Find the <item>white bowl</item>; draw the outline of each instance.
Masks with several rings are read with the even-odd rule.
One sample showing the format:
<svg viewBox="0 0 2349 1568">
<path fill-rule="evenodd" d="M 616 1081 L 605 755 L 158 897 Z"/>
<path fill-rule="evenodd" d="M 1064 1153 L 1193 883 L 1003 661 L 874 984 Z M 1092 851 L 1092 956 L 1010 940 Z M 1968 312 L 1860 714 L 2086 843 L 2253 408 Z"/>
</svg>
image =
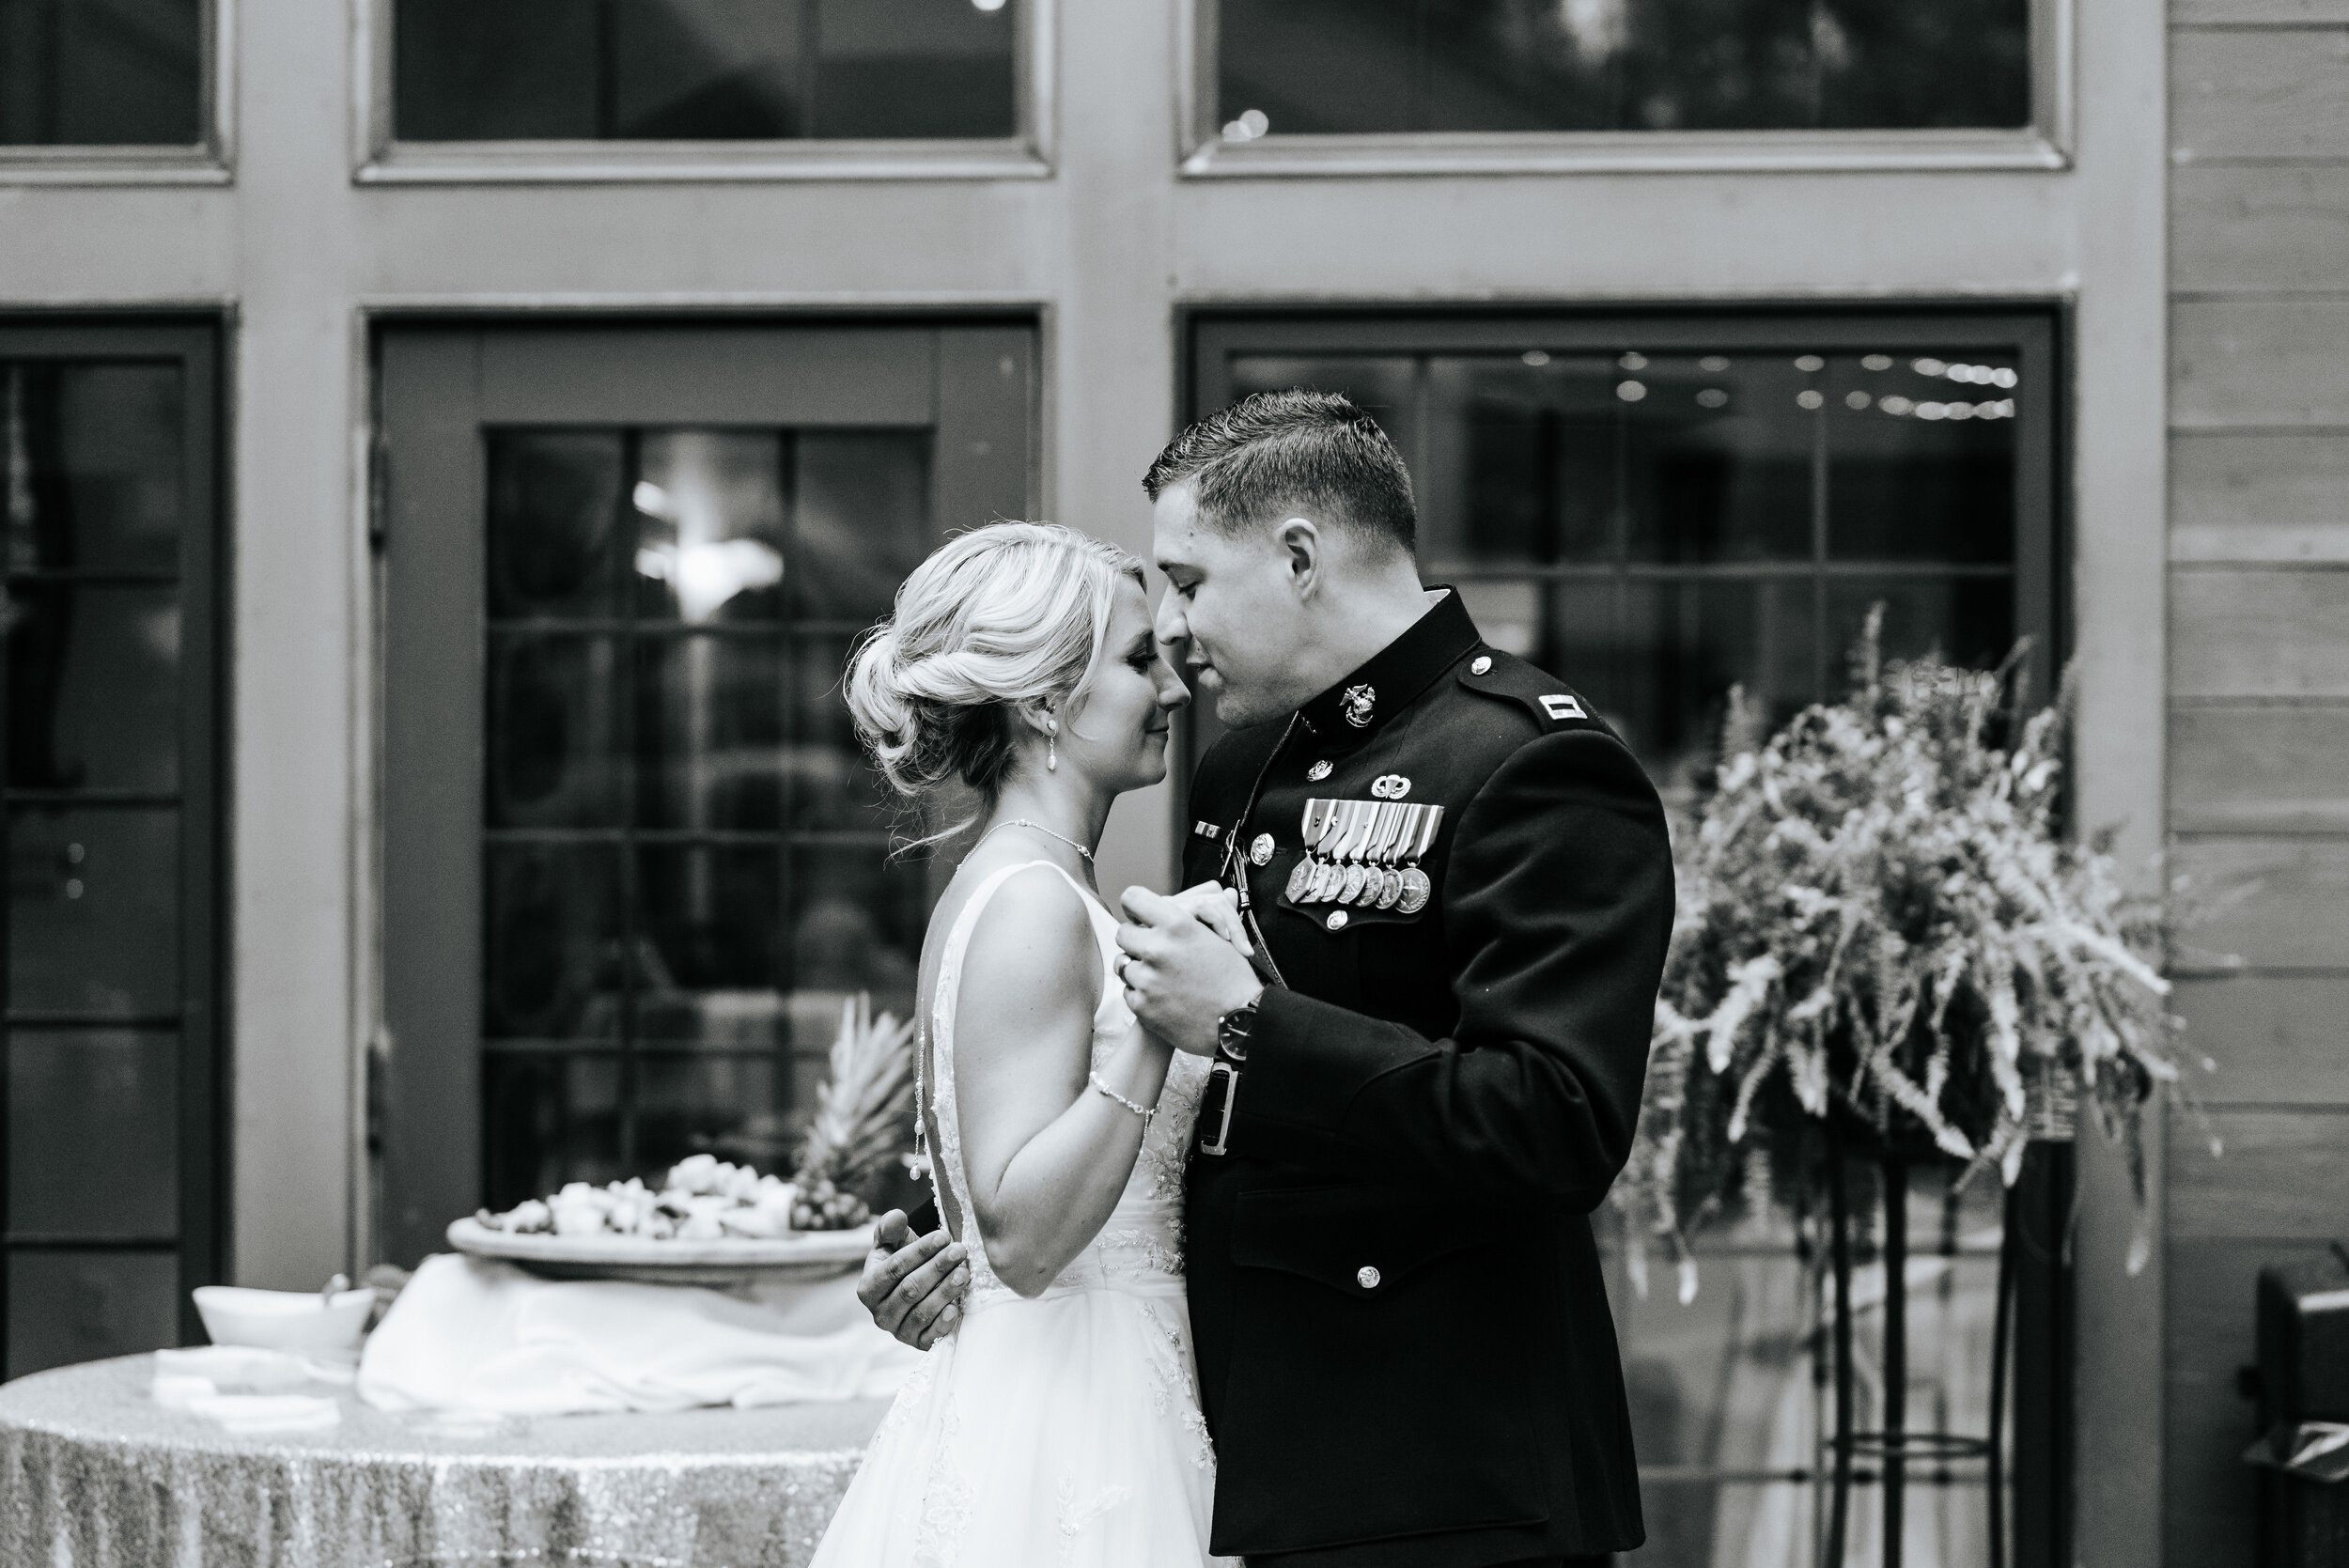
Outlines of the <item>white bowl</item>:
<svg viewBox="0 0 2349 1568">
<path fill-rule="evenodd" d="M 328 1298 L 316 1292 L 287 1292 L 226 1286 L 203 1286 L 193 1291 L 194 1304 L 214 1344 L 251 1346 L 297 1353 L 350 1352 L 358 1349 L 377 1296 L 371 1288 L 342 1291 Z"/>
</svg>

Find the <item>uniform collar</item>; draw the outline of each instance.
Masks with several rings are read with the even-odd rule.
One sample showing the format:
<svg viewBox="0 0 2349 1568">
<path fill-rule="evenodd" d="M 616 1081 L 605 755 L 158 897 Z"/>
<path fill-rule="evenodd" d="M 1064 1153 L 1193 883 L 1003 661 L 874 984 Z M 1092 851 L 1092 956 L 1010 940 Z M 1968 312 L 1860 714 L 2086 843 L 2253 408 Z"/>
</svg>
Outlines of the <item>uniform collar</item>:
<svg viewBox="0 0 2349 1568">
<path fill-rule="evenodd" d="M 1297 710 L 1306 725 L 1325 742 L 1349 742 L 1374 735 L 1482 640 L 1456 589 L 1438 584 L 1443 596 L 1392 643 Z"/>
</svg>

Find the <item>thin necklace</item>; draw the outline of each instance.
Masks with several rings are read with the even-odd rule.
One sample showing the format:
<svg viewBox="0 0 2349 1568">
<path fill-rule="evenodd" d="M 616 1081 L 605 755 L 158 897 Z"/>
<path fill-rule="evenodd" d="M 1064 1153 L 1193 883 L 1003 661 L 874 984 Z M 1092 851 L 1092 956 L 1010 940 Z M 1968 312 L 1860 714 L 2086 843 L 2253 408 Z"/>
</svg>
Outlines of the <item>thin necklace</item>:
<svg viewBox="0 0 2349 1568">
<path fill-rule="evenodd" d="M 972 846 L 972 852 L 996 832 L 1009 827 L 1023 827 L 1045 834 L 1067 845 L 1078 852 L 1090 864 L 1094 860 L 1094 851 L 1074 840 L 1043 825 L 1025 818 L 1015 818 L 1001 822 L 982 835 Z"/>
</svg>

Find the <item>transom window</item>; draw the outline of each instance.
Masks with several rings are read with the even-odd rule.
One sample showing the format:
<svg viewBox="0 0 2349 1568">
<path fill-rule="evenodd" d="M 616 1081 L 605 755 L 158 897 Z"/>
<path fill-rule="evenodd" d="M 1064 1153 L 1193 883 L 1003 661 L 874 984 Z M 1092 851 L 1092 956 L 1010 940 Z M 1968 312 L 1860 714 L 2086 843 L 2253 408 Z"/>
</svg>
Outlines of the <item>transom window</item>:
<svg viewBox="0 0 2349 1568">
<path fill-rule="evenodd" d="M 0 149 L 49 148 L 189 147 L 207 140 L 207 30 L 211 8 L 202 0 L 0 0 Z"/>
<path fill-rule="evenodd" d="M 1779 0 L 1219 0 L 1217 66 L 1221 110 L 1230 135 L 1456 132 L 1861 130 L 2021 127 L 2030 118 L 2029 0 L 1828 0 L 1791 5 Z"/>
<path fill-rule="evenodd" d="M 394 135 L 402 142 L 574 141 L 630 142 L 1007 138 L 1019 131 L 1016 58 L 1019 0 L 394 0 Z"/>
</svg>

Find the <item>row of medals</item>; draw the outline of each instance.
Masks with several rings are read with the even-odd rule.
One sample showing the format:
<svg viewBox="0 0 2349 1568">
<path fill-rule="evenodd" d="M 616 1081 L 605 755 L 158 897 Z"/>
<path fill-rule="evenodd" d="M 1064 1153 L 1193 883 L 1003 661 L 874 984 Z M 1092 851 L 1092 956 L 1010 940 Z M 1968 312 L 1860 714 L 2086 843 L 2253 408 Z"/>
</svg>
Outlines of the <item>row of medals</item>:
<svg viewBox="0 0 2349 1568">
<path fill-rule="evenodd" d="M 1417 864 L 1432 845 L 1443 815 L 1441 805 L 1358 800 L 1310 800 L 1303 810 L 1302 837 L 1308 855 L 1294 867 L 1285 888 L 1291 904 L 1330 903 L 1416 913 L 1426 905 L 1432 890 L 1430 878 Z"/>
</svg>

